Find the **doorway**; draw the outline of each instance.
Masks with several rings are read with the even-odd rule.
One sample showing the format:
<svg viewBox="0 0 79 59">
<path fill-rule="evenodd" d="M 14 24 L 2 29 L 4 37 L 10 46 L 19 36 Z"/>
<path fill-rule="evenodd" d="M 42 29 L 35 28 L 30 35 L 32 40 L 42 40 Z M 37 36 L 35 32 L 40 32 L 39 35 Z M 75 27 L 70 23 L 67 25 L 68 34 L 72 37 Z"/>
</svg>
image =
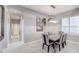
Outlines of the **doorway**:
<svg viewBox="0 0 79 59">
<path fill-rule="evenodd" d="M 21 36 L 22 38 L 21 33 L 21 17 L 16 15 L 11 15 L 10 20 L 10 33 L 11 35 L 10 36 L 11 40 L 10 38 L 10 43 L 15 43 L 21 41 Z"/>
</svg>

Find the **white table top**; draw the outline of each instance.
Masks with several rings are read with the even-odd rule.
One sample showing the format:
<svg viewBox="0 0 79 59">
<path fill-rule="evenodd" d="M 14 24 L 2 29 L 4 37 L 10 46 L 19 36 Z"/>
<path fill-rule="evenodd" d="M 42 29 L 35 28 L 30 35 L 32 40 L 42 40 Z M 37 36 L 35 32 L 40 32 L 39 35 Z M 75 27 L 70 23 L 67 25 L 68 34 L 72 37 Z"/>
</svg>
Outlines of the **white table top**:
<svg viewBox="0 0 79 59">
<path fill-rule="evenodd" d="M 51 40 L 55 40 L 54 41 L 59 39 L 60 37 L 60 35 L 56 34 L 51 34 L 53 35 L 49 35 L 49 37 Z"/>
</svg>

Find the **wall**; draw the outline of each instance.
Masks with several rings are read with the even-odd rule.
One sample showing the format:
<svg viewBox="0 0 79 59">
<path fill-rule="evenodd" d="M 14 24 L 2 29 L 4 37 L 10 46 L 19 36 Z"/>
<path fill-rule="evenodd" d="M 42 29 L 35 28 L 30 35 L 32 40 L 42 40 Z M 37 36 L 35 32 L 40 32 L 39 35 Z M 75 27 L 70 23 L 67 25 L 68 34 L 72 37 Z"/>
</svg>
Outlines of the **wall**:
<svg viewBox="0 0 79 59">
<path fill-rule="evenodd" d="M 54 33 L 58 33 L 61 29 L 60 28 L 61 23 L 59 19 L 57 19 L 58 21 L 58 23 L 56 23 L 48 22 L 47 27 L 47 31 Z"/>
<path fill-rule="evenodd" d="M 7 22 L 8 18 L 8 10 L 6 6 L 4 6 L 5 10 L 4 23 L 4 38 L 1 42 L 0 40 L 0 49 L 2 52 L 2 49 L 7 47 L 8 34 L 7 29 L 8 31 L 8 20 Z"/>
<path fill-rule="evenodd" d="M 26 14 L 25 17 L 22 17 L 26 20 L 24 20 L 24 24 L 25 28 L 24 27 L 25 34 L 24 38 L 25 36 L 25 42 L 29 42 L 37 40 L 41 40 L 41 33 L 43 32 L 36 32 L 36 16 L 37 15 L 33 14 L 28 16 Z M 47 24 L 46 29 L 47 32 L 58 33 L 59 30 L 60 32 L 60 23 L 61 25 L 60 20 L 58 24 Z M 40 15 L 39 14 L 39 16 L 40 16 Z"/>
<path fill-rule="evenodd" d="M 36 16 L 42 17 L 46 17 L 47 18 L 46 16 L 39 14 L 35 13 L 37 14 L 33 14 L 29 13 L 27 14 L 28 13 L 24 14 L 23 18 L 24 20 L 24 42 L 33 42 L 31 41 L 41 40 L 41 33 L 43 32 L 36 32 Z"/>
<path fill-rule="evenodd" d="M 8 6 L 9 9 L 15 9 L 19 11 L 20 11 L 20 12 L 22 15 L 22 20 L 24 20 L 24 27 L 23 28 L 24 32 L 23 30 L 24 34 L 23 32 L 24 37 L 24 41 L 25 43 L 34 41 L 39 40 L 41 40 L 41 33 L 43 32 L 36 32 L 36 18 L 37 16 L 41 17 L 45 17 L 48 18 L 48 16 L 44 14 L 31 10 L 30 9 L 19 6 Z"/>
<path fill-rule="evenodd" d="M 24 19 L 25 19 L 24 22 L 24 42 L 29 42 L 37 40 L 40 40 L 41 38 L 41 32 L 36 32 L 36 17 L 35 16 L 33 17 L 30 16 L 30 17 L 25 16 Z"/>
<path fill-rule="evenodd" d="M 48 32 L 54 33 L 58 33 L 60 31 L 59 26 L 60 25 L 54 25 L 56 26 L 51 25 L 53 26 L 48 26 L 47 29 Z"/>
<path fill-rule="evenodd" d="M 20 11 L 22 15 L 22 19 L 24 20 L 24 28 L 23 26 L 24 30 L 23 28 L 24 32 L 24 42 L 29 42 L 37 40 L 40 40 L 41 38 L 41 33 L 43 32 L 36 32 L 36 16 L 44 17 L 48 18 L 48 16 L 44 14 L 31 10 L 27 8 L 21 7 L 23 6 L 17 6 L 19 5 L 15 6 L 17 5 L 14 6 L 10 5 L 12 6 L 8 6 L 8 8 L 16 9 L 16 10 Z M 57 24 L 48 24 L 46 28 L 47 30 L 48 31 L 54 33 L 58 33 L 56 32 L 61 31 L 62 26 L 61 28 L 61 21 L 62 17 L 67 17 L 67 16 L 76 14 L 77 12 L 70 11 L 68 12 L 57 15 L 55 15 L 56 19 L 60 22 Z M 77 11 L 79 10 L 75 10 L 73 11 Z"/>
<path fill-rule="evenodd" d="M 38 40 L 41 39 L 38 37 L 42 37 L 40 35 L 41 32 L 36 32 L 36 28 L 35 25 L 36 21 L 35 20 L 36 16 L 43 16 L 48 18 L 46 15 L 39 13 L 35 11 L 31 10 L 30 9 L 19 6 L 8 6 L 8 7 L 16 9 L 20 11 L 25 15 L 23 15 L 24 25 L 24 42 L 28 42 L 36 40 Z M 61 25 L 61 21 L 62 17 L 67 17 L 71 15 L 72 16 L 77 15 L 75 14 L 79 14 L 79 9 L 74 9 L 74 10 L 63 13 L 56 15 L 55 14 L 56 19 L 60 22 L 58 24 L 52 25 L 54 24 L 49 24 L 47 27 L 47 31 L 54 32 L 55 33 L 59 31 L 61 31 L 62 27 Z M 79 41 L 79 40 L 74 38 L 75 39 L 71 39 L 71 40 L 78 41 Z M 73 35 L 69 36 L 72 37 L 72 36 Z M 51 17 L 53 16 L 48 16 Z M 39 38 L 39 39 L 38 39 L 38 38 Z"/>
</svg>

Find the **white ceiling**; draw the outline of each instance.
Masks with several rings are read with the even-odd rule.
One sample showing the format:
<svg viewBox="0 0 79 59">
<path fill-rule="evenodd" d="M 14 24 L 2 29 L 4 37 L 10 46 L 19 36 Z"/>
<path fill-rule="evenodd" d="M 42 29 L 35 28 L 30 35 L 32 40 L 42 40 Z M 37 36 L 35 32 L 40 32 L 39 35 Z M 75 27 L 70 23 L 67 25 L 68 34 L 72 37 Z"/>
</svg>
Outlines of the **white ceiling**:
<svg viewBox="0 0 79 59">
<path fill-rule="evenodd" d="M 22 6 L 33 10 L 47 15 L 54 15 L 58 14 L 69 11 L 74 9 L 79 8 L 79 5 L 55 5 L 56 7 L 54 10 L 51 6 L 50 8 L 50 5 L 22 5 Z"/>
</svg>

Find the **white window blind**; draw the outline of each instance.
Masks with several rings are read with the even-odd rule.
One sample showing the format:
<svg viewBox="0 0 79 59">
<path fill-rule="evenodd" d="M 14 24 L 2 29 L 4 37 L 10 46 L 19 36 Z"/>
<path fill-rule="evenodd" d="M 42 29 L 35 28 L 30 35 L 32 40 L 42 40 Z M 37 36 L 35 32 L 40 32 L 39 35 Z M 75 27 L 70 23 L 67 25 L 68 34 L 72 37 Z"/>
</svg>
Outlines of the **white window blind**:
<svg viewBox="0 0 79 59">
<path fill-rule="evenodd" d="M 79 33 L 79 15 L 74 16 L 70 17 L 62 18 L 62 31 L 63 31 L 67 33 L 70 33 L 68 32 L 73 33 Z"/>
<path fill-rule="evenodd" d="M 67 17 L 68 18 L 63 18 L 62 21 L 62 31 L 66 32 L 67 34 L 69 31 L 69 18 Z"/>
<path fill-rule="evenodd" d="M 79 16 L 72 16 L 74 17 L 70 17 L 70 32 L 73 33 L 71 32 L 75 33 L 79 33 Z"/>
</svg>

